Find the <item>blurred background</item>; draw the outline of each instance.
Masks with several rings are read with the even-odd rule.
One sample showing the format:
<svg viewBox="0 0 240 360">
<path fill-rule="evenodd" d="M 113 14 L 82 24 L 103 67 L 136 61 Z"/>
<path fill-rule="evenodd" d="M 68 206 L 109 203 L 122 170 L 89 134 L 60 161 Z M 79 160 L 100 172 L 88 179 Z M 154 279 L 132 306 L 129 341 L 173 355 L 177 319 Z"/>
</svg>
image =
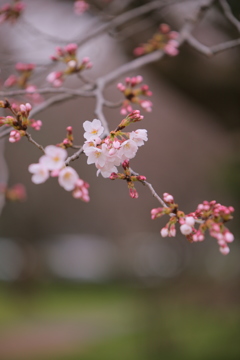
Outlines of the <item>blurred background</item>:
<svg viewBox="0 0 240 360">
<path fill-rule="evenodd" d="M 10 144 L 7 139 L 0 142 L 0 180 L 10 184 L 23 183 L 27 190 L 27 201 L 20 203 L 7 202 L 3 208 L 0 219 L 0 360 L 118 360 L 163 359 L 208 360 L 223 359 L 236 360 L 240 358 L 240 253 L 239 238 L 240 124 L 239 120 L 240 72 L 240 48 L 231 49 L 208 59 L 185 44 L 177 57 L 165 57 L 158 63 L 149 65 L 125 76 L 141 75 L 152 91 L 153 112 L 146 114 L 140 127 L 148 130 L 149 141 L 139 150 L 138 155 L 132 162 L 133 169 L 146 177 L 160 195 L 164 192 L 172 193 L 181 209 L 187 213 L 194 210 L 201 201 L 215 199 L 222 204 L 235 207 L 235 218 L 228 228 L 236 235 L 229 256 L 220 255 L 215 239 L 207 238 L 203 243 L 189 244 L 181 233 L 175 238 L 161 238 L 159 232 L 166 222 L 164 218 L 151 221 L 150 210 L 158 205 L 148 189 L 138 184 L 139 199 L 130 199 L 126 183 L 96 177 L 96 167 L 87 165 L 84 155 L 72 164 L 82 178 L 90 184 L 90 203 L 84 203 L 76 199 L 57 185 L 54 178 L 41 185 L 32 184 L 28 164 L 38 162 L 40 151 L 23 139 L 19 143 Z M 73 11 L 73 0 L 25 0 L 27 7 L 21 18 L 13 25 L 4 22 L 0 27 L 1 91 L 5 89 L 3 83 L 14 71 L 15 62 L 37 63 L 32 82 L 40 87 L 47 87 L 46 75 L 56 69 L 49 59 L 57 47 L 77 40 L 102 23 L 125 11 L 152 1 L 105 1 L 101 0 L 89 1 L 90 9 L 79 17 Z M 79 59 L 89 55 L 94 67 L 85 74 L 91 79 L 103 75 L 134 58 L 133 49 L 151 37 L 161 23 L 168 23 L 173 30 L 179 30 L 186 18 L 192 14 L 199 1 L 173 1 L 161 10 L 152 11 L 117 29 L 93 39 L 79 48 Z M 67 126 L 72 125 L 76 144 L 83 143 L 83 122 L 94 118 L 94 99 L 75 98 L 55 105 L 36 115 L 43 123 L 42 130 L 33 134 L 35 139 L 44 146 L 61 142 Z M 194 31 L 194 36 L 208 46 L 239 37 L 237 31 L 223 16 L 220 6 L 216 3 Z M 119 110 L 105 108 L 105 112 L 110 128 L 114 129 L 122 119 Z M 111 101 L 121 100 L 121 94 L 116 88 L 117 82 L 124 82 L 125 75 L 105 91 L 105 98 Z M 66 87 L 78 88 L 83 83 L 73 76 L 66 80 Z M 228 1 L 237 19 L 240 15 L 240 2 Z M 25 97 L 18 97 L 18 101 L 26 102 Z"/>
</svg>

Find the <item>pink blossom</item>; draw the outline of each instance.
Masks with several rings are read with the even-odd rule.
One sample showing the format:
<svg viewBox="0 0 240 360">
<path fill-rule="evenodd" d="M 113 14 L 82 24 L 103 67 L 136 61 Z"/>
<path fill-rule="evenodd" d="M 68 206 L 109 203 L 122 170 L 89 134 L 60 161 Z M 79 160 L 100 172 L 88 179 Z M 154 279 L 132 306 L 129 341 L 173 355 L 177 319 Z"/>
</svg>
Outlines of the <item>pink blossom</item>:
<svg viewBox="0 0 240 360">
<path fill-rule="evenodd" d="M 180 226 L 180 230 L 183 235 L 188 235 L 192 233 L 192 227 L 186 224 L 184 224 Z"/>
<path fill-rule="evenodd" d="M 16 84 L 18 79 L 17 78 L 15 75 L 11 75 L 5 80 L 4 85 L 6 87 L 10 87 Z"/>
<path fill-rule="evenodd" d="M 130 139 L 128 140 L 127 140 L 122 143 L 121 150 L 122 159 L 130 159 L 134 158 L 138 149 L 136 142 Z"/>
<path fill-rule="evenodd" d="M 89 4 L 84 1 L 80 0 L 76 0 L 78 1 L 75 1 L 74 6 L 74 10 L 75 14 L 79 15 L 83 14 L 87 9 L 88 11 L 89 5 Z"/>
<path fill-rule="evenodd" d="M 63 72 L 59 72 L 61 71 L 57 72 L 52 72 L 47 76 L 46 80 L 51 83 L 54 87 L 60 87 L 62 85 L 63 81 Z"/>
<path fill-rule="evenodd" d="M 45 182 L 49 177 L 49 171 L 45 165 L 44 163 L 40 162 L 41 163 L 33 164 L 29 165 L 28 169 L 30 173 L 32 173 L 33 174 L 32 179 L 33 183 L 38 184 Z"/>
<path fill-rule="evenodd" d="M 65 51 L 72 55 L 75 55 L 78 48 L 78 45 L 75 43 L 71 43 L 67 45 L 66 45 L 64 49 L 65 49 Z"/>
<path fill-rule="evenodd" d="M 59 184 L 67 191 L 75 190 L 74 189 L 75 187 L 78 179 L 79 177 L 77 173 L 72 167 L 68 166 L 66 167 L 60 171 L 58 179 Z"/>
<path fill-rule="evenodd" d="M 85 182 L 81 179 L 80 178 L 76 181 L 75 186 L 75 188 L 73 192 L 73 197 L 77 199 L 80 199 L 86 202 L 89 202 L 90 200 L 88 189 L 89 188 L 89 184 Z"/>
<path fill-rule="evenodd" d="M 31 122 L 31 127 L 38 131 L 39 130 L 40 130 L 42 125 L 42 121 L 40 120 L 36 120 L 36 121 L 32 119 Z"/>
<path fill-rule="evenodd" d="M 32 63 L 26 63 L 28 64 L 19 62 L 17 64 L 16 62 L 15 69 L 20 72 L 24 72 L 31 71 L 35 69 L 36 65 Z"/>
<path fill-rule="evenodd" d="M 191 216 L 187 216 L 185 219 L 185 224 L 186 224 L 193 227 L 195 223 L 195 219 Z"/>
<path fill-rule="evenodd" d="M 163 200 L 167 203 L 173 203 L 174 201 L 174 200 L 173 196 L 167 193 L 164 193 L 163 196 Z"/>
<path fill-rule="evenodd" d="M 130 188 L 129 191 L 130 197 L 133 198 L 138 198 L 139 196 L 137 190 L 134 188 Z"/>
<path fill-rule="evenodd" d="M 40 158 L 41 163 L 45 163 L 44 164 L 48 170 L 57 170 L 62 168 L 65 164 L 64 162 L 67 156 L 67 152 L 66 150 L 59 147 L 52 145 L 50 145 L 45 148 L 45 155 Z"/>
<path fill-rule="evenodd" d="M 160 232 L 161 236 L 163 237 L 167 237 L 168 235 L 168 228 L 167 227 L 163 227 Z"/>
<path fill-rule="evenodd" d="M 140 103 L 141 107 L 148 112 L 151 112 L 152 110 L 152 105 L 153 105 L 151 101 L 147 100 L 141 100 Z"/>
<path fill-rule="evenodd" d="M 227 246 L 223 246 L 225 247 L 221 247 L 219 248 L 220 252 L 224 255 L 227 255 L 230 251 L 229 247 Z"/>
</svg>

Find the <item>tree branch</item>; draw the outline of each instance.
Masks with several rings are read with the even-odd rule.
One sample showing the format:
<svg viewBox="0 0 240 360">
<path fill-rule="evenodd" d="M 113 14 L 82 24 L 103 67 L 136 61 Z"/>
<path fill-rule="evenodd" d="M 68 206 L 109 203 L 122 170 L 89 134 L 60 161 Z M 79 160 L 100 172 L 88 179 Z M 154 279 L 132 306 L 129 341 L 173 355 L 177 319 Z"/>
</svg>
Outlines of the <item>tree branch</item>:
<svg viewBox="0 0 240 360">
<path fill-rule="evenodd" d="M 222 9 L 225 16 L 233 26 L 235 26 L 238 31 L 239 33 L 240 31 L 240 21 L 238 21 L 236 17 L 233 14 L 231 8 L 227 2 L 226 0 L 219 0 L 219 3 Z"/>
<path fill-rule="evenodd" d="M 36 146 L 38 148 L 45 154 L 45 151 L 42 145 L 38 144 L 32 137 L 30 133 L 26 132 L 25 135 L 29 141 L 30 142 Z"/>
</svg>

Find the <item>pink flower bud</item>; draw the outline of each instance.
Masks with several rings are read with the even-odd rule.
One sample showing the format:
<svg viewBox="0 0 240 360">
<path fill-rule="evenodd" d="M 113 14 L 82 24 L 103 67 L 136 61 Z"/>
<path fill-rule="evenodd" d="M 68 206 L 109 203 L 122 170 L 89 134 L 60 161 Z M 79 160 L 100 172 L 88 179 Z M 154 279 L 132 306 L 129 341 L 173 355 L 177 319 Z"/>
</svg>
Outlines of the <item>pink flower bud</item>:
<svg viewBox="0 0 240 360">
<path fill-rule="evenodd" d="M 227 246 L 223 247 L 220 247 L 219 251 L 220 249 L 220 251 L 223 255 L 227 255 L 230 251 L 229 247 Z"/>
<path fill-rule="evenodd" d="M 189 216 L 185 218 L 185 223 L 190 226 L 193 227 L 195 223 L 195 219 L 193 217 Z"/>
<path fill-rule="evenodd" d="M 161 33 L 166 34 L 170 31 L 170 29 L 169 25 L 163 23 L 163 25 L 162 23 L 159 27 L 159 29 Z"/>
<path fill-rule="evenodd" d="M 130 197 L 133 198 L 138 198 L 139 195 L 138 194 L 137 190 L 134 188 L 130 188 L 129 191 Z"/>
<path fill-rule="evenodd" d="M 127 159 L 123 161 L 122 166 L 125 171 L 128 167 L 129 169 L 130 164 L 129 166 L 129 159 L 128 161 Z"/>
<path fill-rule="evenodd" d="M 23 114 L 26 113 L 26 109 L 27 110 L 25 105 L 21 104 L 19 107 L 19 108 L 22 114 L 23 112 Z"/>
<path fill-rule="evenodd" d="M 136 48 L 135 48 L 133 52 L 135 56 L 140 56 L 144 54 L 145 52 L 144 48 L 142 47 L 138 47 Z"/>
<path fill-rule="evenodd" d="M 72 55 L 74 55 L 78 47 L 78 45 L 74 43 L 71 43 L 65 46 L 65 51 Z"/>
<path fill-rule="evenodd" d="M 113 172 L 110 176 L 109 179 L 113 180 L 118 179 L 118 174 Z"/>
<path fill-rule="evenodd" d="M 160 233 L 162 237 L 167 237 L 169 235 L 168 230 L 169 229 L 165 227 L 161 229 Z"/>
<path fill-rule="evenodd" d="M 167 203 L 173 203 L 174 201 L 174 200 L 173 196 L 167 193 L 164 193 L 163 196 L 163 200 Z"/>
<path fill-rule="evenodd" d="M 234 241 L 234 236 L 231 232 L 227 231 L 224 235 L 224 238 L 226 242 L 230 243 Z"/>
<path fill-rule="evenodd" d="M 14 130 L 10 132 L 9 142 L 14 143 L 20 140 L 21 139 L 21 135 L 20 134 L 17 130 Z"/>
<path fill-rule="evenodd" d="M 25 105 L 27 112 L 29 112 L 33 109 L 32 108 L 31 104 L 27 103 Z"/>
<path fill-rule="evenodd" d="M 137 176 L 137 179 L 140 181 L 145 181 L 146 179 L 146 177 L 142 175 L 138 175 L 140 176 Z"/>
</svg>

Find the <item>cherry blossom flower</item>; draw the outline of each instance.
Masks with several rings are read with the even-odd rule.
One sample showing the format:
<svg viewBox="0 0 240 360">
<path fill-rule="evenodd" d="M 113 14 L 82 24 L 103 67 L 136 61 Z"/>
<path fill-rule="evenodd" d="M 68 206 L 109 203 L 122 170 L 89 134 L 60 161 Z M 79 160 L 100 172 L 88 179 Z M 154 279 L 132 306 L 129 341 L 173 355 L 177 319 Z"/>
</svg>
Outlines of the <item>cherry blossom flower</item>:
<svg viewBox="0 0 240 360">
<path fill-rule="evenodd" d="M 137 144 L 134 140 L 128 139 L 122 143 L 121 149 L 122 159 L 130 159 L 134 158 L 138 149 L 138 145 Z"/>
<path fill-rule="evenodd" d="M 33 174 L 32 179 L 33 183 L 38 184 L 45 182 L 49 177 L 49 171 L 45 164 L 41 162 L 40 162 L 36 164 L 30 164 L 28 168 L 29 172 Z"/>
<path fill-rule="evenodd" d="M 50 145 L 45 148 L 45 155 L 40 158 L 41 163 L 43 163 L 49 171 L 50 170 L 58 170 L 62 168 L 65 164 L 64 162 L 67 156 L 67 154 L 66 150 L 56 146 Z"/>
<path fill-rule="evenodd" d="M 147 131 L 146 129 L 139 129 L 137 130 L 136 130 L 130 133 L 130 139 L 136 142 L 137 146 L 139 147 L 144 145 L 144 141 L 146 141 L 148 140 Z"/>
<path fill-rule="evenodd" d="M 84 138 L 88 140 L 92 138 L 93 136 L 97 137 L 101 136 L 104 130 L 103 126 L 102 125 L 100 120 L 96 119 L 95 118 L 92 122 L 88 121 L 86 121 L 83 123 L 83 127 L 85 131 L 84 136 Z"/>
<path fill-rule="evenodd" d="M 68 166 L 64 168 L 59 172 L 59 174 L 58 181 L 61 187 L 62 186 L 66 191 L 70 191 L 75 189 L 77 181 L 79 178 L 78 174 L 77 173 L 72 167 Z"/>
<path fill-rule="evenodd" d="M 83 150 L 88 158 L 87 161 L 88 164 L 94 164 L 98 170 L 96 175 L 100 174 L 104 177 L 108 177 L 117 172 L 117 167 L 126 160 L 132 159 L 136 154 L 139 146 L 142 146 L 147 139 L 147 130 L 141 129 L 128 133 L 123 133 L 122 129 L 132 123 L 141 120 L 142 118 L 139 111 L 137 109 L 119 124 L 115 132 L 111 132 L 103 141 L 100 137 L 104 130 L 99 120 L 95 119 L 92 122 L 88 121 L 84 122 L 83 126 L 86 131 L 84 134 L 86 140 L 83 146 Z M 130 195 L 136 197 L 137 195 L 133 190 Z M 137 178 L 138 181 L 143 181 L 139 178 Z"/>
</svg>

